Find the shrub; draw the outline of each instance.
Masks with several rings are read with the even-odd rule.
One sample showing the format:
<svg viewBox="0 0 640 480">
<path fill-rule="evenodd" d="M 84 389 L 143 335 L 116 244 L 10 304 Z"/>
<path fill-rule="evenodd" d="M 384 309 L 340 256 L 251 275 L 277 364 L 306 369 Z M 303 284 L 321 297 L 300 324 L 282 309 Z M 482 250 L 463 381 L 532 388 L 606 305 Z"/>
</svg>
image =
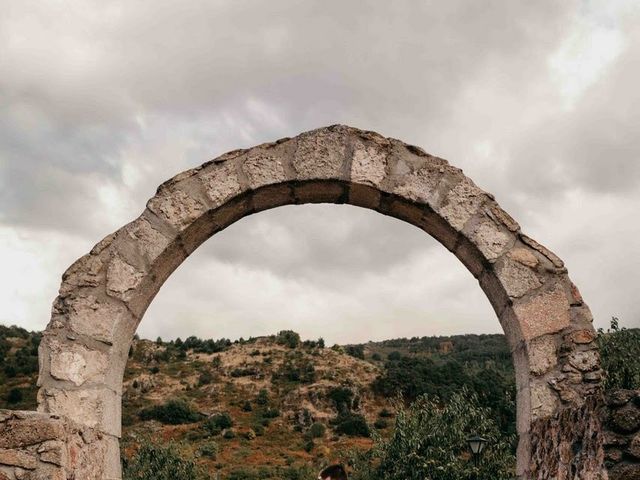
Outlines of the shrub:
<svg viewBox="0 0 640 480">
<path fill-rule="evenodd" d="M 379 429 L 384 429 L 388 427 L 389 426 L 387 421 L 381 418 L 378 418 L 374 423 L 374 428 Z"/>
<path fill-rule="evenodd" d="M 222 435 L 224 439 L 231 439 L 235 438 L 236 435 L 234 430 L 230 428 L 224 431 L 223 435 Z"/>
<path fill-rule="evenodd" d="M 275 342 L 280 345 L 284 345 L 292 349 L 297 347 L 300 343 L 300 338 L 299 334 L 291 330 L 281 330 L 276 336 Z"/>
<path fill-rule="evenodd" d="M 326 429 L 325 425 L 319 422 L 314 422 L 311 426 L 309 430 L 310 437 L 313 438 L 320 438 L 324 437 L 326 430 Z"/>
<path fill-rule="evenodd" d="M 381 355 L 380 354 L 376 352 L 377 353 L 373 353 L 371 358 L 375 361 L 381 361 L 382 359 Z"/>
<path fill-rule="evenodd" d="M 140 419 L 144 421 L 149 420 L 157 420 L 165 424 L 170 424 L 174 425 L 181 424 L 192 423 L 200 420 L 201 415 L 190 407 L 190 405 L 183 400 L 170 400 L 164 404 L 151 407 L 141 410 L 139 414 Z"/>
<path fill-rule="evenodd" d="M 349 436 L 362 437 L 370 437 L 370 431 L 365 419 L 362 415 L 346 412 L 338 415 L 332 422 L 336 433 Z"/>
<path fill-rule="evenodd" d="M 618 318 L 612 317 L 610 327 L 606 332 L 602 329 L 598 329 L 598 343 L 600 348 L 602 368 L 605 372 L 605 388 L 610 389 L 640 389 L 640 330 L 620 327 Z"/>
<path fill-rule="evenodd" d="M 10 404 L 15 404 L 21 402 L 23 399 L 23 392 L 18 388 L 12 388 L 8 393 L 7 398 L 7 402 Z"/>
<path fill-rule="evenodd" d="M 348 345 L 350 346 L 346 346 L 345 350 L 347 354 L 354 357 L 359 359 L 363 359 L 365 358 L 364 353 L 364 346 L 362 345 Z"/>
<path fill-rule="evenodd" d="M 180 451 L 176 445 L 172 443 L 166 446 L 155 445 L 148 442 L 143 443 L 131 459 L 123 461 L 123 480 L 204 480 L 204 476 L 197 466 L 193 459 L 185 457 L 184 453 Z"/>
<path fill-rule="evenodd" d="M 514 477 L 515 457 L 512 449 L 515 437 L 503 437 L 498 426 L 492 417 L 491 410 L 480 406 L 477 396 L 464 388 L 450 397 L 448 402 L 442 403 L 427 396 L 420 396 L 408 409 L 400 399 L 396 401 L 396 419 L 393 434 L 387 439 L 374 435 L 375 444 L 369 452 L 352 454 L 351 462 L 354 466 L 353 480 L 371 480 L 381 478 L 388 480 L 418 480 L 427 479 L 465 480 L 469 478 L 485 478 L 495 480 L 508 480 Z M 478 468 L 469 459 L 467 437 L 478 434 L 489 440 Z"/>
<path fill-rule="evenodd" d="M 267 419 L 275 418 L 279 416 L 280 416 L 280 411 L 276 408 L 268 408 L 263 411 L 262 416 Z"/>
<path fill-rule="evenodd" d="M 216 414 L 210 417 L 203 422 L 203 428 L 207 431 L 214 436 L 220 434 L 221 430 L 227 429 L 233 426 L 233 422 L 231 416 L 225 412 Z"/>
<path fill-rule="evenodd" d="M 249 412 L 253 410 L 252 407 L 251 403 L 249 401 L 245 401 L 242 407 L 242 410 L 246 412 Z"/>
<path fill-rule="evenodd" d="M 212 383 L 213 381 L 213 375 L 208 371 L 204 371 L 200 374 L 198 382 L 199 386 L 207 385 Z"/>
<path fill-rule="evenodd" d="M 398 351 L 393 351 L 388 354 L 387 359 L 390 361 L 397 361 L 401 359 L 402 357 L 401 353 Z"/>
<path fill-rule="evenodd" d="M 200 446 L 198 451 L 201 456 L 207 457 L 211 459 L 215 459 L 219 451 L 219 448 L 217 443 L 213 441 L 209 441 Z"/>
<path fill-rule="evenodd" d="M 394 416 L 393 412 L 386 408 L 383 408 L 379 413 L 379 417 L 384 418 L 390 418 Z"/>
<path fill-rule="evenodd" d="M 268 391 L 265 389 L 261 389 L 258 394 L 255 401 L 257 405 L 261 405 L 263 406 L 268 404 L 269 400 Z"/>
<path fill-rule="evenodd" d="M 333 401 L 336 408 L 339 412 L 345 410 L 350 410 L 352 407 L 352 403 L 354 396 L 354 394 L 352 390 L 346 387 L 333 387 L 328 393 L 328 397 Z"/>
</svg>

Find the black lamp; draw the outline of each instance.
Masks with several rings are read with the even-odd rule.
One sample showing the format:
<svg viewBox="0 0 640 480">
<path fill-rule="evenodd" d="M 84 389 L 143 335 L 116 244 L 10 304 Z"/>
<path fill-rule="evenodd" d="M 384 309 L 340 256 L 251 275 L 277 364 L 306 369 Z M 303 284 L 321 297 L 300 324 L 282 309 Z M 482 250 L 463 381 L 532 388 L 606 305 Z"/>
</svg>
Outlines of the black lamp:
<svg viewBox="0 0 640 480">
<path fill-rule="evenodd" d="M 472 454 L 474 460 L 474 464 L 477 466 L 479 462 L 479 459 L 488 441 L 487 439 L 477 435 L 475 435 L 468 438 L 467 441 Z"/>
</svg>

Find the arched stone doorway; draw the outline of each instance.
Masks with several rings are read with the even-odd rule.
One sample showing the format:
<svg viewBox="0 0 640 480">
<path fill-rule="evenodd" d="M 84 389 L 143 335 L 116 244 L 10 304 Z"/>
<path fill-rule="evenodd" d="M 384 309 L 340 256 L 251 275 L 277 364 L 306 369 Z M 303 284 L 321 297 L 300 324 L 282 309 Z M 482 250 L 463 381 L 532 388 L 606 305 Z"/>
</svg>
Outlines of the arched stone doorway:
<svg viewBox="0 0 640 480">
<path fill-rule="evenodd" d="M 348 203 L 402 219 L 426 231 L 453 253 L 478 280 L 500 320 L 513 354 L 517 381 L 518 477 L 547 479 L 602 478 L 602 440 L 596 411 L 601 402 L 599 363 L 591 314 L 557 256 L 521 232 L 519 225 L 495 202 L 493 196 L 481 190 L 458 169 L 416 147 L 380 135 L 343 126 L 332 126 L 245 150 L 231 152 L 177 176 L 161 185 L 143 213 L 135 220 L 101 241 L 67 270 L 40 348 L 39 411 L 66 416 L 78 423 L 101 432 L 105 464 L 102 478 L 119 479 L 120 406 L 123 373 L 131 340 L 149 304 L 170 274 L 205 240 L 246 215 L 282 205 L 312 203 Z"/>
</svg>

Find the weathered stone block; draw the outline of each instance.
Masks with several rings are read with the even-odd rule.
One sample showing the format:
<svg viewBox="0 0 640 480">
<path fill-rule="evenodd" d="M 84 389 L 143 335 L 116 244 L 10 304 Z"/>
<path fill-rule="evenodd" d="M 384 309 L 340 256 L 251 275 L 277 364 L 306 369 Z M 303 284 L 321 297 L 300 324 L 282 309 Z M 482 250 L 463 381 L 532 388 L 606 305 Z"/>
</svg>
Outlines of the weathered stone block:
<svg viewBox="0 0 640 480">
<path fill-rule="evenodd" d="M 599 367 L 599 358 L 598 353 L 594 350 L 587 351 L 575 351 L 570 354 L 569 359 L 569 363 L 575 368 L 583 372 L 589 372 Z"/>
<path fill-rule="evenodd" d="M 541 375 L 547 372 L 557 365 L 558 361 L 557 354 L 557 346 L 555 337 L 551 335 L 547 335 L 532 340 L 528 345 L 529 369 L 534 375 Z"/>
<path fill-rule="evenodd" d="M 200 173 L 199 178 L 206 190 L 208 196 L 212 204 L 212 208 L 217 208 L 233 197 L 241 193 L 242 189 L 240 183 L 236 170 L 236 166 L 234 162 L 228 162 L 223 164 L 214 164 L 208 167 Z"/>
<path fill-rule="evenodd" d="M 37 458 L 33 455 L 22 451 L 9 449 L 0 449 L 0 464 L 19 467 L 29 470 L 34 470 L 37 466 Z"/>
<path fill-rule="evenodd" d="M 100 381 L 104 382 L 108 365 L 108 356 L 103 352 L 92 350 L 73 342 L 62 343 L 54 338 L 42 340 L 47 342 L 49 347 L 50 365 L 50 370 L 51 376 L 59 380 L 67 381 L 71 382 L 77 386 L 83 385 L 85 382 Z"/>
<path fill-rule="evenodd" d="M 509 257 L 513 260 L 533 269 L 536 268 L 539 262 L 536 256 L 529 250 L 521 247 L 517 247 L 510 250 Z"/>
<path fill-rule="evenodd" d="M 250 187 L 254 189 L 264 186 L 283 182 L 287 180 L 284 164 L 277 151 L 273 149 L 266 151 L 259 150 L 250 152 L 246 157 L 242 165 L 242 169 L 249 180 Z"/>
<path fill-rule="evenodd" d="M 336 127 L 331 129 L 322 129 L 303 134 L 298 137 L 298 145 L 294 157 L 293 165 L 299 180 L 326 179 L 339 179 L 348 180 L 348 172 L 346 168 L 346 155 L 347 147 L 345 127 Z"/>
<path fill-rule="evenodd" d="M 149 263 L 153 263 L 162 253 L 168 246 L 171 240 L 154 228 L 148 220 L 143 215 L 127 227 L 127 233 L 130 239 L 136 242 L 138 249 L 145 257 Z"/>
<path fill-rule="evenodd" d="M 439 212 L 456 230 L 461 231 L 466 223 L 478 210 L 482 204 L 487 198 L 486 193 L 480 189 L 468 178 L 464 177 L 453 189 L 449 191 Z"/>
<path fill-rule="evenodd" d="M 510 234 L 499 229 L 493 222 L 485 221 L 474 226 L 469 234 L 469 238 L 483 254 L 487 260 L 495 260 L 504 253 L 514 241 L 514 237 Z"/>
<path fill-rule="evenodd" d="M 610 417 L 611 424 L 614 430 L 621 433 L 632 433 L 640 429 L 640 409 L 631 404 L 627 404 L 613 412 Z"/>
<path fill-rule="evenodd" d="M 64 390 L 56 388 L 42 388 L 38 394 L 38 403 L 40 411 L 62 415 L 82 425 L 97 429 L 105 433 L 119 437 L 121 433 L 121 398 L 117 393 L 107 388 L 97 388 L 77 390 Z"/>
<path fill-rule="evenodd" d="M 387 152 L 378 145 L 374 144 L 367 144 L 360 141 L 355 141 L 351 169 L 351 182 L 372 186 L 379 187 L 386 176 L 386 172 L 387 162 L 386 163 Z"/>
<path fill-rule="evenodd" d="M 526 341 L 546 334 L 550 334 L 558 332 L 565 328 L 570 324 L 569 303 L 565 291 L 559 284 L 554 289 L 547 291 L 526 299 L 514 305 L 514 311 L 520 322 L 523 335 Z"/>
<path fill-rule="evenodd" d="M 86 296 L 76 296 L 65 299 L 63 307 L 57 313 L 66 317 L 70 328 L 75 332 L 82 335 L 86 335 L 99 341 L 109 344 L 114 344 L 115 336 L 119 326 L 126 323 L 137 323 L 131 314 L 124 305 L 116 301 L 99 300 L 93 295 Z"/>
<path fill-rule="evenodd" d="M 116 298 L 126 301 L 130 299 L 134 294 L 136 289 L 144 279 L 145 273 L 139 270 L 126 262 L 117 255 L 110 261 L 107 273 L 107 293 Z"/>
<path fill-rule="evenodd" d="M 202 202 L 194 198 L 185 192 L 178 189 L 174 190 L 166 189 L 148 201 L 147 208 L 166 221 L 178 231 L 182 230 L 203 214 L 207 208 Z"/>
<path fill-rule="evenodd" d="M 538 275 L 528 267 L 507 257 L 504 262 L 498 269 L 497 275 L 509 296 L 513 298 L 519 298 L 543 285 Z"/>
</svg>

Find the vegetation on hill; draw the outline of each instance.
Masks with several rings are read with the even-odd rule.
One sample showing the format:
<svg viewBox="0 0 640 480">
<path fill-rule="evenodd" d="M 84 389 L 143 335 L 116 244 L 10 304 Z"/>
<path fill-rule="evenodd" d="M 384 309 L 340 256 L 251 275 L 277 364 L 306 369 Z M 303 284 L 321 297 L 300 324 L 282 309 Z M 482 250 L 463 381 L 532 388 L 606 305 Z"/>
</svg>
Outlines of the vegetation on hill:
<svg viewBox="0 0 640 480">
<path fill-rule="evenodd" d="M 302 340 L 297 333 L 285 330 L 271 336 L 237 341 L 191 338 L 168 341 L 134 340 L 123 384 L 123 451 L 126 479 L 167 478 L 167 472 L 175 472 L 171 479 L 310 479 L 322 466 L 334 461 L 353 462 L 357 479 L 408 478 L 417 471 L 426 476 L 432 466 L 448 472 L 442 479 L 465 478 L 471 467 L 465 453 L 465 435 L 478 426 L 492 441 L 485 460 L 493 468 L 491 478 L 498 478 L 513 459 L 515 416 L 513 367 L 507 345 L 503 335 L 467 335 L 448 337 L 418 337 L 325 348 L 324 340 Z M 41 335 L 20 328 L 0 326 L 0 408 L 36 409 L 37 351 Z M 607 388 L 640 388 L 640 329 L 623 329 L 615 318 L 608 330 L 598 332 Z"/>
</svg>

